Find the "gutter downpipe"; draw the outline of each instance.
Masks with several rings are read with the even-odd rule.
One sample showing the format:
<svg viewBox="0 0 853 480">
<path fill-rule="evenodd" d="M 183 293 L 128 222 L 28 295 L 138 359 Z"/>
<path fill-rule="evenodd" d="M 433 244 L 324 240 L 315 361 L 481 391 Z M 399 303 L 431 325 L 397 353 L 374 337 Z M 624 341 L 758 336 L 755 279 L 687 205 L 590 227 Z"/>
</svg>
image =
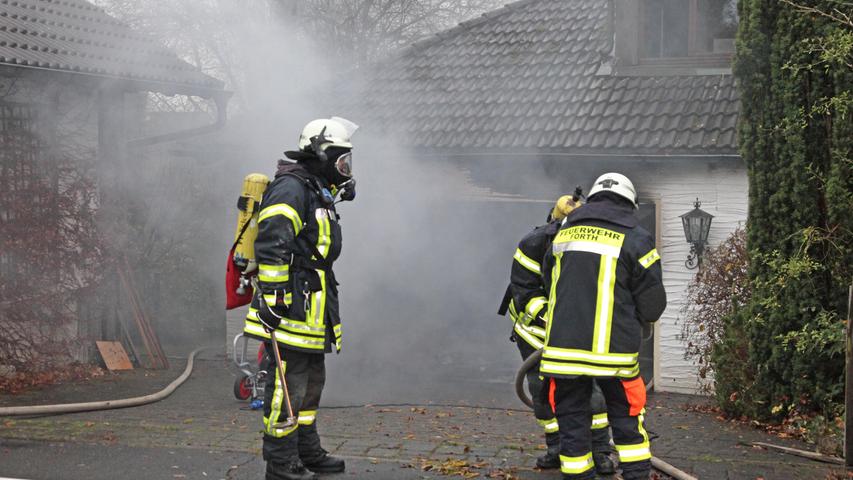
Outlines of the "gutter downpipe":
<svg viewBox="0 0 853 480">
<path fill-rule="evenodd" d="M 224 91 L 212 97 L 216 105 L 217 113 L 217 118 L 214 123 L 207 125 L 169 133 L 129 140 L 126 145 L 130 148 L 139 148 L 144 147 L 191 138 L 197 136 L 216 132 L 220 130 L 225 126 L 227 117 L 227 105 L 232 93 Z"/>
</svg>

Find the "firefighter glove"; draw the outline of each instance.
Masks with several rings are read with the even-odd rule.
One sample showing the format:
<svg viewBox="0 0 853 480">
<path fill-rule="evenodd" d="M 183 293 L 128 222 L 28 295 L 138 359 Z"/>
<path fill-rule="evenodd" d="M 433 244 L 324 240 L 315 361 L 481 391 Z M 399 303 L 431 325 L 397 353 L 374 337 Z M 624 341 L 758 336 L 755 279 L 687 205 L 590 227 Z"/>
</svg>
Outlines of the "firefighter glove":
<svg viewBox="0 0 853 480">
<path fill-rule="evenodd" d="M 268 293 L 262 293 L 260 297 L 258 313 L 258 317 L 260 321 L 268 331 L 273 330 L 279 326 L 282 320 L 288 314 L 288 305 L 285 300 L 287 293 L 283 290 L 275 290 Z"/>
</svg>

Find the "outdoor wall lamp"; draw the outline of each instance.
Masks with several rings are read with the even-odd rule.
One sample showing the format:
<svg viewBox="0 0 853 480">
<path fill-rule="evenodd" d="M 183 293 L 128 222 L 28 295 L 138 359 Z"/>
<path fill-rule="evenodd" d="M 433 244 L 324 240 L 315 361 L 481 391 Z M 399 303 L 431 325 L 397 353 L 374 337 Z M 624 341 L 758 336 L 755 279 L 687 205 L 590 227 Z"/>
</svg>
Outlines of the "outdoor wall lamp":
<svg viewBox="0 0 853 480">
<path fill-rule="evenodd" d="M 686 239 L 691 244 L 691 248 L 685 266 L 689 269 L 697 268 L 701 263 L 701 258 L 707 243 L 711 223 L 713 216 L 699 208 L 701 204 L 697 198 L 694 204 L 694 209 L 680 216 L 682 220 Z"/>
</svg>

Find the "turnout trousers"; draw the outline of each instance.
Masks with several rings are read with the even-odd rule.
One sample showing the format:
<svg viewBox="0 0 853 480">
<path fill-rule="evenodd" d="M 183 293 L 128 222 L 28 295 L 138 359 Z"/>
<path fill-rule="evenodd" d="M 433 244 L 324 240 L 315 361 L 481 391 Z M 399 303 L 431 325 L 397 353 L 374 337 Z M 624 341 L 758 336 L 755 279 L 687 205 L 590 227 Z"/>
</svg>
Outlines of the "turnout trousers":
<svg viewBox="0 0 853 480">
<path fill-rule="evenodd" d="M 560 437 L 557 419 L 548 398 L 548 390 L 546 384 L 540 376 L 538 367 L 528 371 L 526 375 L 528 390 L 534 405 L 534 415 L 538 423 L 544 430 L 546 445 L 549 449 L 559 450 Z M 590 405 L 590 411 L 592 412 L 591 439 L 593 453 L 603 453 L 607 454 L 611 453 L 609 426 L 605 401 L 600 389 L 594 385 Z M 516 344 L 524 361 L 537 350 L 521 339 L 516 337 Z"/>
<path fill-rule="evenodd" d="M 590 445 L 590 433 L 591 421 L 590 400 L 594 384 L 599 383 L 607 406 L 607 413 L 624 480 L 648 479 L 651 468 L 649 439 L 644 427 L 645 386 L 640 376 L 628 380 L 612 377 L 599 377 L 580 376 L 573 378 L 550 378 L 549 399 L 555 411 L 559 426 L 561 471 L 564 479 L 575 479 L 590 480 L 596 478 Z"/>
<path fill-rule="evenodd" d="M 263 460 L 279 464 L 291 462 L 298 458 L 308 462 L 322 457 L 324 453 L 321 444 L 316 424 L 316 415 L 325 381 L 324 353 L 307 353 L 285 348 L 279 345 L 290 400 L 294 415 L 298 417 L 297 425 L 284 429 L 275 428 L 274 424 L 286 422 L 288 416 L 283 386 L 278 375 L 276 361 L 270 360 L 264 397 L 264 413 Z M 273 355 L 272 345 L 268 343 L 264 347 L 271 360 Z"/>
</svg>

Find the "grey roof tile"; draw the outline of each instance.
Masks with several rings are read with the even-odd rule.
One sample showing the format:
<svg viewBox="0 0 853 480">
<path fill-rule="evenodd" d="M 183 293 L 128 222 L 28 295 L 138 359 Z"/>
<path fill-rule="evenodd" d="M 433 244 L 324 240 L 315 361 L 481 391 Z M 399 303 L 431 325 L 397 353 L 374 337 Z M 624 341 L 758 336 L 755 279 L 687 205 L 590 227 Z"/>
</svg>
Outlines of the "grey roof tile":
<svg viewBox="0 0 853 480">
<path fill-rule="evenodd" d="M 376 65 L 363 98 L 369 99 L 376 119 L 390 127 L 407 118 L 413 119 L 411 141 L 415 147 L 552 148 L 567 151 L 655 150 L 670 153 L 736 152 L 735 133 L 739 105 L 732 75 L 619 77 L 596 74 L 603 61 L 608 61 L 612 50 L 611 0 L 521 0 L 411 46 L 396 57 Z"/>
<path fill-rule="evenodd" d="M 149 37 L 134 30 L 105 13 L 102 9 L 84 0 L 0 0 L 0 64 L 27 66 L 70 72 L 100 75 L 125 79 L 182 86 L 188 89 L 221 90 L 224 83 L 201 72 Z"/>
</svg>

